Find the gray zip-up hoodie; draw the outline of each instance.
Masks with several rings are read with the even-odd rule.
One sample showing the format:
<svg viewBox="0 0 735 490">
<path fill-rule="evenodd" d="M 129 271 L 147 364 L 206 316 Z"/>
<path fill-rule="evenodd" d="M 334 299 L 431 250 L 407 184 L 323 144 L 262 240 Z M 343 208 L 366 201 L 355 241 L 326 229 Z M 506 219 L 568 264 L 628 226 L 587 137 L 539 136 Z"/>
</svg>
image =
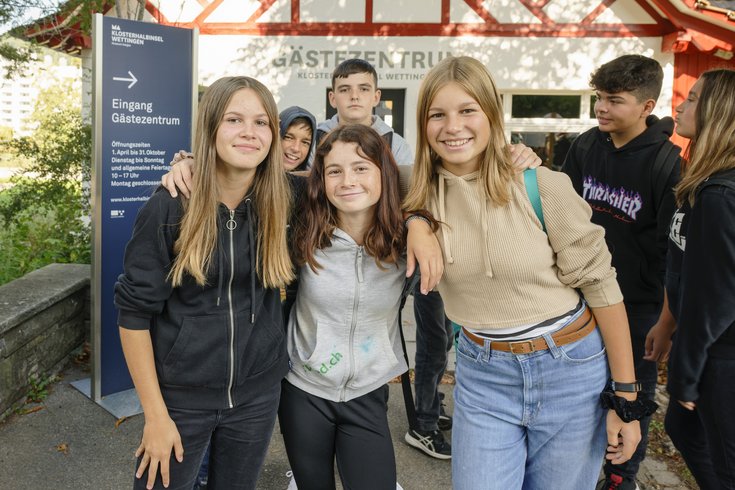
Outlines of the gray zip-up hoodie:
<svg viewBox="0 0 735 490">
<path fill-rule="evenodd" d="M 381 136 L 388 133 L 393 132 L 391 144 L 391 150 L 395 160 L 398 165 L 413 165 L 414 161 L 413 151 L 407 141 L 400 135 L 394 132 L 392 128 L 387 124 L 378 116 L 372 115 L 373 121 L 371 128 L 377 132 Z M 336 113 L 331 119 L 318 123 L 317 130 L 325 133 L 329 133 L 339 125 L 339 117 Z"/>
<path fill-rule="evenodd" d="M 333 401 L 345 402 L 371 392 L 408 369 L 402 352 L 398 321 L 400 299 L 405 279 L 405 261 L 401 260 L 398 267 L 384 263 L 384 270 L 379 269 L 374 259 L 344 231 L 335 229 L 330 247 L 316 252 L 315 257 L 322 268 L 315 273 L 308 265 L 301 267 L 297 298 L 289 318 L 287 338 L 287 347 L 292 367 L 286 377 L 291 384 L 313 395 Z"/>
</svg>

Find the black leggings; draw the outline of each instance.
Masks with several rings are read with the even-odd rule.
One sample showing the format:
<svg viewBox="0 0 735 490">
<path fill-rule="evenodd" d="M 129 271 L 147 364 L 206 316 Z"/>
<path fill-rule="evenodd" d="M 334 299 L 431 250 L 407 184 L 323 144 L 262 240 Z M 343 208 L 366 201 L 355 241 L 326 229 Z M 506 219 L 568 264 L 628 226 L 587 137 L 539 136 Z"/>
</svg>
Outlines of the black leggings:
<svg viewBox="0 0 735 490">
<path fill-rule="evenodd" d="M 383 386 L 365 395 L 346 402 L 334 402 L 310 394 L 283 380 L 279 413 L 279 421 L 289 461 L 299 490 L 329 490 L 335 488 L 334 469 L 335 455 L 344 490 L 396 490 L 396 464 L 387 417 L 388 385 Z"/>
</svg>

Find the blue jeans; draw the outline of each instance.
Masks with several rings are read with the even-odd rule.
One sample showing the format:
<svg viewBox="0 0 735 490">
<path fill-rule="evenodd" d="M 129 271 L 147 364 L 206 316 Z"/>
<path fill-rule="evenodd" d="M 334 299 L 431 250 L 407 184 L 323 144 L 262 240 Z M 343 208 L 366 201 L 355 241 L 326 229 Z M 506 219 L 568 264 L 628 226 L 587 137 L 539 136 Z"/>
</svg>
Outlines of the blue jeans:
<svg viewBox="0 0 735 490">
<path fill-rule="evenodd" d="M 642 315 L 629 312 L 628 317 L 630 330 L 636 377 L 642 384 L 642 390 L 638 396 L 642 399 L 654 400 L 658 374 L 657 363 L 643 359 L 645 352 L 645 339 L 651 327 L 655 324 L 659 317 L 659 313 Z M 609 462 L 605 462 L 604 471 L 606 475 L 613 473 L 635 480 L 641 463 L 644 459 L 648 443 L 648 434 L 651 416 L 640 419 L 641 440 L 630 460 L 620 465 L 614 465 Z"/>
<path fill-rule="evenodd" d="M 432 290 L 427 296 L 419 292 L 420 283 L 417 283 L 414 293 L 414 313 L 416 320 L 416 337 L 415 380 L 414 385 L 416 396 L 417 429 L 424 431 L 430 431 L 437 430 L 441 402 L 438 387 L 447 365 L 447 353 L 451 348 L 453 341 L 451 322 L 445 316 L 443 302 L 438 292 Z"/>
<path fill-rule="evenodd" d="M 495 490 L 556 488 L 593 489 L 597 481 L 606 447 L 605 410 L 601 407 L 599 396 L 608 379 L 607 359 L 599 328 L 577 342 L 557 347 L 549 334 L 544 334 L 550 349 L 521 355 L 492 350 L 489 339 L 482 348 L 461 333 L 458 344 L 454 410 L 452 476 L 454 490 Z"/>
<path fill-rule="evenodd" d="M 184 450 L 184 460 L 179 464 L 172 451 L 170 462 L 170 482 L 168 490 L 191 490 L 195 483 L 205 451 L 211 443 L 208 489 L 255 489 L 260 470 L 265 458 L 275 422 L 280 395 L 280 383 L 260 393 L 256 393 L 246 402 L 231 409 L 219 410 L 181 409 L 168 407 L 169 415 L 175 423 L 181 437 Z M 134 489 L 145 490 L 148 475 L 147 470 L 140 479 L 134 478 Z M 160 473 L 156 477 L 154 489 L 163 489 Z M 141 463 L 138 457 L 135 468 Z"/>
<path fill-rule="evenodd" d="M 198 490 L 201 488 L 206 488 L 208 483 L 209 466 L 210 448 L 209 445 L 205 451 L 199 471 L 196 479 L 196 483 L 193 490 Z"/>
</svg>

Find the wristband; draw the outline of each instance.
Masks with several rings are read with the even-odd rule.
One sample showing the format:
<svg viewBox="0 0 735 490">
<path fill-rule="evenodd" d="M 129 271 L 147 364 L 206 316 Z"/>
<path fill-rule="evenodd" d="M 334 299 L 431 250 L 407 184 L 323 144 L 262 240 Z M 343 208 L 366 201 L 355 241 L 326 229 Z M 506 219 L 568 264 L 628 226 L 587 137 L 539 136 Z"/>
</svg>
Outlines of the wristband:
<svg viewBox="0 0 735 490">
<path fill-rule="evenodd" d="M 431 229 L 431 222 L 425 217 L 421 215 L 417 214 L 413 214 L 406 218 L 404 224 L 407 229 L 410 221 L 414 219 L 418 219 L 424 221 Z"/>
<path fill-rule="evenodd" d="M 611 379 L 610 384 L 611 391 L 615 391 L 629 393 L 639 393 L 642 389 L 641 383 L 638 381 L 631 383 L 619 383 Z"/>
<path fill-rule="evenodd" d="M 608 389 L 604 391 L 600 394 L 600 400 L 603 408 L 614 410 L 618 416 L 623 422 L 628 423 L 635 420 L 639 420 L 644 417 L 651 415 L 657 410 L 658 406 L 656 403 L 650 400 L 642 400 L 638 399 L 634 401 L 630 401 L 618 396 L 612 391 Z"/>
</svg>

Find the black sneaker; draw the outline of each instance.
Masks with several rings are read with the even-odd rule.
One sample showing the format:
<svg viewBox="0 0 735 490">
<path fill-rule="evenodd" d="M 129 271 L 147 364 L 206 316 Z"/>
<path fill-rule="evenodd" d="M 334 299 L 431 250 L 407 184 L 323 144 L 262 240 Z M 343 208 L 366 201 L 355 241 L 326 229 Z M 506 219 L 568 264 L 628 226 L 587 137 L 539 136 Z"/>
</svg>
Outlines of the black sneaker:
<svg viewBox="0 0 735 490">
<path fill-rule="evenodd" d="M 406 433 L 404 440 L 410 445 L 422 451 L 432 457 L 439 459 L 451 459 L 451 445 L 444 438 L 442 432 L 438 430 L 432 431 L 423 431 L 411 429 Z"/>
<path fill-rule="evenodd" d="M 635 480 L 612 473 L 605 478 L 599 481 L 596 487 L 596 490 L 640 490 Z"/>
</svg>

